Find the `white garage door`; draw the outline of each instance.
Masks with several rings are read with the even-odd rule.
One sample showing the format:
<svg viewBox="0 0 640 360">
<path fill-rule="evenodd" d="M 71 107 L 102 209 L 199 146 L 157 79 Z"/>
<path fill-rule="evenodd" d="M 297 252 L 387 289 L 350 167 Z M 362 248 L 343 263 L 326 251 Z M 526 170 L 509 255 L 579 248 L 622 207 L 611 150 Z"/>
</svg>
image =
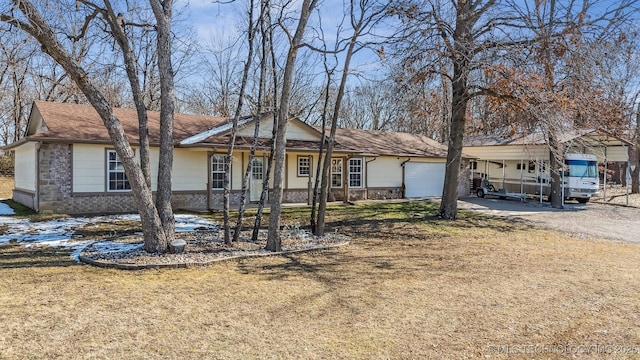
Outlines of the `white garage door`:
<svg viewBox="0 0 640 360">
<path fill-rule="evenodd" d="M 407 162 L 404 167 L 405 175 L 405 184 L 406 188 L 405 197 L 409 198 L 413 198 L 435 196 L 442 196 L 445 173 L 445 163 L 419 163 Z"/>
</svg>

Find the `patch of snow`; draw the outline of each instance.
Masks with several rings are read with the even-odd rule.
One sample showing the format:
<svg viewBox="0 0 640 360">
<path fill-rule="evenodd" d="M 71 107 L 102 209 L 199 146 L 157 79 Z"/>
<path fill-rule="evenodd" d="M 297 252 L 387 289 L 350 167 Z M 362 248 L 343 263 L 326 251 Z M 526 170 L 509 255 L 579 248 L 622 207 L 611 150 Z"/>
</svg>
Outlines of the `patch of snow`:
<svg viewBox="0 0 640 360">
<path fill-rule="evenodd" d="M 193 231 L 198 229 L 215 230 L 218 228 L 218 225 L 214 223 L 207 219 L 193 215 L 179 214 L 175 216 L 176 223 L 175 226 L 175 232 L 182 232 Z"/>
<path fill-rule="evenodd" d="M 233 122 L 230 122 L 223 125 L 216 127 L 210 129 L 201 133 L 192 136 L 185 139 L 180 142 L 181 145 L 190 145 L 201 142 L 212 136 L 216 135 L 229 130 L 233 128 Z M 237 121 L 237 126 L 242 126 L 254 119 L 251 117 L 241 120 Z"/>
<path fill-rule="evenodd" d="M 80 241 L 72 238 L 75 229 L 90 224 L 109 222 L 119 220 L 139 221 L 139 215 L 131 214 L 129 215 L 112 215 L 108 216 L 67 218 L 33 222 L 28 219 L 3 216 L 0 216 L 0 223 L 8 226 L 7 231 L 0 236 L 0 245 L 15 242 L 25 247 L 40 246 L 45 246 L 68 249 L 72 251 L 71 256 L 75 261 L 79 263 L 79 255 L 85 247 L 96 241 Z M 177 214 L 175 218 L 176 222 L 176 232 L 185 232 L 203 228 L 209 230 L 217 229 L 217 225 L 209 220 L 193 215 Z M 140 247 L 140 244 L 134 245 L 118 244 L 108 241 L 101 241 L 93 247 L 99 251 L 111 252 L 119 249 L 128 250 L 136 246 Z"/>
<path fill-rule="evenodd" d="M 92 245 L 92 250 L 96 252 L 108 253 L 111 252 L 120 252 L 141 249 L 143 246 L 143 244 L 126 244 L 118 243 L 111 241 L 101 241 L 96 243 Z"/>
<path fill-rule="evenodd" d="M 0 202 L 0 215 L 11 215 L 15 214 L 14 210 L 7 204 L 2 202 Z"/>
</svg>

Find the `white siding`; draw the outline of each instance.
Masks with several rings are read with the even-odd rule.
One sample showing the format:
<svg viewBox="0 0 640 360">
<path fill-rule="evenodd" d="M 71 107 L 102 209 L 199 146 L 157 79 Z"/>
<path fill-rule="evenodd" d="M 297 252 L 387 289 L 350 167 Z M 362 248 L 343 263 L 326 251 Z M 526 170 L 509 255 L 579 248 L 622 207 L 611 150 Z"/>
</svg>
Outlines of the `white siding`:
<svg viewBox="0 0 640 360">
<path fill-rule="evenodd" d="M 150 148 L 149 155 L 150 160 L 151 179 L 152 187 L 153 191 L 157 190 L 158 163 L 159 159 L 159 148 Z M 139 157 L 139 151 L 136 151 L 136 153 Z M 175 158 L 174 160 L 174 168 L 175 166 Z M 206 167 L 206 162 L 205 165 Z"/>
<path fill-rule="evenodd" d="M 207 163 L 208 159 L 208 155 L 206 151 L 191 151 L 183 149 L 175 149 L 174 153 L 173 172 L 173 190 L 178 191 L 191 191 L 196 190 L 201 191 L 207 189 L 208 178 L 207 174 L 209 167 Z"/>
<path fill-rule="evenodd" d="M 493 160 L 497 161 L 508 160 L 529 160 L 533 161 L 540 160 L 549 160 L 549 148 L 545 145 L 535 145 L 531 146 L 517 145 L 505 145 L 501 146 L 476 146 L 463 148 L 464 153 L 482 160 Z M 595 154 L 600 162 L 604 161 L 605 150 L 608 161 L 619 161 L 626 162 L 628 158 L 627 146 L 609 146 L 605 148 L 601 146 L 595 147 L 574 146 L 567 152 Z"/>
<path fill-rule="evenodd" d="M 15 188 L 24 190 L 35 191 L 37 179 L 36 172 L 36 160 L 37 156 L 36 143 L 32 142 L 28 142 L 16 148 L 15 149 L 15 172 L 14 176 L 15 182 Z"/>
<path fill-rule="evenodd" d="M 477 168 L 474 172 L 482 174 L 488 173 L 489 179 L 497 188 L 503 188 L 502 181 L 513 182 L 520 183 L 521 178 L 524 183 L 537 183 L 539 174 L 541 170 L 540 164 L 537 162 L 530 164 L 530 160 L 507 160 L 503 161 L 478 161 Z M 545 166 L 548 166 L 548 161 L 545 161 Z M 522 170 L 518 169 L 522 165 Z"/>
<path fill-rule="evenodd" d="M 207 189 L 208 179 L 208 172 L 210 168 L 208 163 L 209 159 L 207 151 L 200 151 L 189 149 L 185 149 L 175 148 L 174 153 L 172 176 L 172 189 L 175 191 L 202 191 Z M 159 148 L 150 148 L 151 176 L 152 188 L 155 192 L 157 189 L 158 164 L 159 158 Z M 137 148 L 135 153 L 139 154 Z"/>
<path fill-rule="evenodd" d="M 370 162 L 371 159 L 365 159 L 364 167 L 367 178 L 365 183 L 369 188 L 382 187 L 395 187 L 400 188 L 402 185 L 402 176 L 403 170 L 401 166 L 402 162 L 406 161 L 406 158 L 388 157 L 379 157 Z"/>
<path fill-rule="evenodd" d="M 287 127 L 286 139 L 294 140 L 317 141 L 320 139 L 319 134 L 305 126 L 304 124 L 297 120 L 290 120 Z M 266 119 L 263 119 L 260 124 L 259 134 L 259 138 L 271 138 L 272 134 L 273 120 L 270 116 Z M 253 137 L 255 130 L 255 126 L 252 124 L 239 130 L 237 135 L 242 136 Z"/>
<path fill-rule="evenodd" d="M 485 146 L 463 147 L 463 153 L 484 160 L 549 160 L 549 151 L 547 147 L 542 145 L 529 146 L 511 145 L 506 145 L 502 146 Z"/>
<path fill-rule="evenodd" d="M 625 146 L 610 146 L 608 147 L 596 147 L 584 149 L 575 149 L 576 151 L 571 152 L 579 152 L 578 150 L 582 150 L 580 152 L 592 154 L 596 155 L 598 162 L 605 162 L 605 156 L 608 161 L 613 161 L 624 162 L 628 161 L 628 148 Z"/>
<path fill-rule="evenodd" d="M 246 158 L 243 162 L 243 157 L 241 153 L 234 153 L 232 156 L 231 181 L 232 186 L 232 190 L 242 190 L 242 179 L 247 166 L 247 162 Z"/>
<path fill-rule="evenodd" d="M 73 192 L 105 192 L 105 187 L 106 172 L 105 163 L 105 151 L 106 147 L 103 145 L 73 144 Z"/>
<path fill-rule="evenodd" d="M 298 174 L 298 157 L 309 157 L 310 154 L 288 153 L 287 156 L 287 177 L 288 189 L 308 189 L 309 176 L 299 177 Z M 314 181 L 316 173 L 318 157 L 317 154 L 314 157 L 312 154 L 312 162 L 310 171 L 313 176 L 311 176 L 311 180 Z"/>
</svg>

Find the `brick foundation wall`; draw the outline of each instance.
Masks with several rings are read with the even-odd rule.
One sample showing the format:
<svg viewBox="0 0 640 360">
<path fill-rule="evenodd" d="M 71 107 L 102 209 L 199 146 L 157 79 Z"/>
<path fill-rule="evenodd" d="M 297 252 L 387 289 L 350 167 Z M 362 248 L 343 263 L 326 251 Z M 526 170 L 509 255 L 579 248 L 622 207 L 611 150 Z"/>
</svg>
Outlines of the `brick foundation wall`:
<svg viewBox="0 0 640 360">
<path fill-rule="evenodd" d="M 308 203 L 308 189 L 284 189 L 283 192 L 283 203 Z"/>
<path fill-rule="evenodd" d="M 32 209 L 34 208 L 35 204 L 35 195 L 33 192 L 20 190 L 18 189 L 14 189 L 13 192 L 12 200 L 23 205 Z"/>
<path fill-rule="evenodd" d="M 224 196 L 223 191 L 214 191 L 211 196 L 211 201 L 210 208 L 219 209 L 223 209 L 223 198 Z M 240 199 L 241 191 L 231 191 L 229 201 L 231 205 L 237 205 L 240 203 Z M 206 208 L 206 193 L 205 195 L 204 204 L 203 208 Z M 247 192 L 247 199 L 249 195 Z"/>
<path fill-rule="evenodd" d="M 399 199 L 403 197 L 400 189 L 396 187 L 386 187 L 382 188 L 369 188 L 368 193 L 368 199 L 380 200 L 395 199 Z"/>
<path fill-rule="evenodd" d="M 71 209 L 68 213 L 72 214 L 93 213 L 97 214 L 110 213 L 129 213 L 138 211 L 133 195 L 130 193 L 92 193 L 88 194 L 74 193 L 69 200 L 69 205 Z M 188 208 L 189 209 L 206 209 L 206 192 L 196 193 L 179 192 L 172 194 L 172 205 L 174 209 Z"/>
<path fill-rule="evenodd" d="M 71 213 L 72 209 L 69 203 L 69 199 L 71 195 L 72 173 L 72 153 L 70 144 L 45 144 L 41 145 L 38 158 L 38 166 L 39 210 L 43 213 Z"/>
</svg>

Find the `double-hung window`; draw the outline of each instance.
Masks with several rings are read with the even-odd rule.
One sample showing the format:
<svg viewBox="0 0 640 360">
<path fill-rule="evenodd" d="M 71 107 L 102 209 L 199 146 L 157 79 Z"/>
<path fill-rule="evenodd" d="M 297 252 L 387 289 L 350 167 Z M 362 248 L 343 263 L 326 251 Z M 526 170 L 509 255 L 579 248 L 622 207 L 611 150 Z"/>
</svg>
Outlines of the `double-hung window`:
<svg viewBox="0 0 640 360">
<path fill-rule="evenodd" d="M 130 185 L 125 172 L 123 164 L 120 160 L 118 155 L 115 150 L 107 150 L 107 191 L 111 192 L 126 191 L 130 191 L 131 189 Z"/>
<path fill-rule="evenodd" d="M 343 165 L 343 159 L 339 158 L 335 158 L 331 160 L 331 187 L 336 188 L 342 187 Z"/>
<path fill-rule="evenodd" d="M 363 167 L 361 158 L 350 158 L 349 161 L 349 187 L 356 188 L 362 187 L 362 171 Z"/>
<path fill-rule="evenodd" d="M 225 165 L 226 163 L 224 155 L 213 155 L 211 158 L 212 180 L 212 190 L 220 190 L 224 189 L 224 181 L 226 172 L 225 171 Z"/>
<path fill-rule="evenodd" d="M 310 157 L 302 156 L 301 156 L 297 158 L 298 164 L 297 163 L 298 173 L 298 177 L 308 177 L 310 174 L 311 164 Z"/>
</svg>

